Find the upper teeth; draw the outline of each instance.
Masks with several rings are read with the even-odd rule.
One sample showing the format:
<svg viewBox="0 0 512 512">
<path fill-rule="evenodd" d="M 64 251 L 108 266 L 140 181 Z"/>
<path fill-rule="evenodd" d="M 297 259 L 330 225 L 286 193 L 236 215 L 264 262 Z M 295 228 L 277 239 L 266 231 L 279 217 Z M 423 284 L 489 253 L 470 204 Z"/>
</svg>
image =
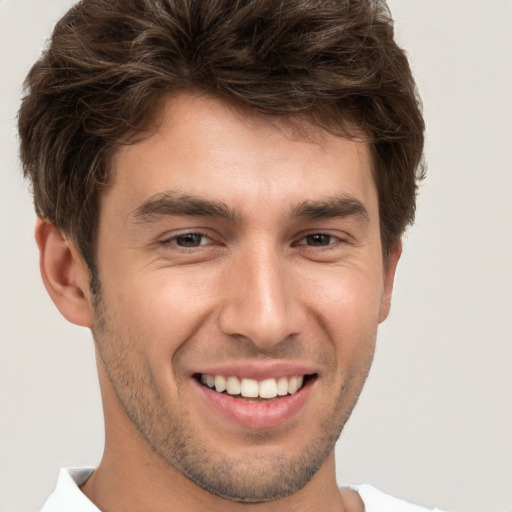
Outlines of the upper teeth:
<svg viewBox="0 0 512 512">
<path fill-rule="evenodd" d="M 278 396 L 283 396 L 296 393 L 301 387 L 303 383 L 303 376 L 281 377 L 277 379 L 271 378 L 260 381 L 254 379 L 244 378 L 240 379 L 233 376 L 226 377 L 219 375 L 214 376 L 210 375 L 202 374 L 200 379 L 203 384 L 219 392 L 225 391 L 231 395 L 239 395 L 249 398 L 265 398 L 269 399 Z"/>
</svg>

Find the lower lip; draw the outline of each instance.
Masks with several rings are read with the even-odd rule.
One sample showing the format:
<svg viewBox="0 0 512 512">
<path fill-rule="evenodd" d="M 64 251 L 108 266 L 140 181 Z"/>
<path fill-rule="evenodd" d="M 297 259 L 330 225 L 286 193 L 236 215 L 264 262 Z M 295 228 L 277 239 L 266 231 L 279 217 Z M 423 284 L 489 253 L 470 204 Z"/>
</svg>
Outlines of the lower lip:
<svg viewBox="0 0 512 512">
<path fill-rule="evenodd" d="M 198 391 L 205 400 L 207 404 L 230 422 L 248 429 L 258 429 L 256 430 L 276 428 L 285 424 L 296 416 L 304 408 L 309 396 L 313 382 L 309 381 L 298 391 L 292 395 L 284 396 L 268 402 L 247 402 L 243 400 L 235 398 L 229 394 L 217 392 L 195 381 Z"/>
</svg>

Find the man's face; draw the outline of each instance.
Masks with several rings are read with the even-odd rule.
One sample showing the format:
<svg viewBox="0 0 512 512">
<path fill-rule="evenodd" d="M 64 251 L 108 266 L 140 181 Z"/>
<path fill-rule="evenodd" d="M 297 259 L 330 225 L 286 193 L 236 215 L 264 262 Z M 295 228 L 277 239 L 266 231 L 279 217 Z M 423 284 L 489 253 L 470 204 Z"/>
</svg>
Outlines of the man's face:
<svg viewBox="0 0 512 512">
<path fill-rule="evenodd" d="M 382 261 L 377 194 L 367 144 L 341 139 L 299 120 L 294 128 L 287 121 L 245 114 L 213 98 L 183 95 L 167 101 L 155 132 L 143 141 L 121 148 L 113 157 L 114 184 L 102 198 L 98 243 L 98 267 L 102 293 L 95 307 L 95 331 L 106 412 L 107 435 L 122 431 L 125 450 L 140 446 L 211 493 L 233 499 L 256 501 L 279 498 L 301 489 L 333 453 L 334 444 L 359 395 L 372 360 L 378 323 L 386 316 L 396 258 L 385 267 Z"/>
</svg>

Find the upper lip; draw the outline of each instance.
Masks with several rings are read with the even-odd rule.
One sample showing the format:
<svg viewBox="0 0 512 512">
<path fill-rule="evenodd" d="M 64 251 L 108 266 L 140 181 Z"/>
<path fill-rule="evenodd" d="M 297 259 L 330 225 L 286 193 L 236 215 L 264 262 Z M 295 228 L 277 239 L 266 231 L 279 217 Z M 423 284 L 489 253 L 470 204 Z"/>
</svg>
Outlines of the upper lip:
<svg viewBox="0 0 512 512">
<path fill-rule="evenodd" d="M 203 374 L 212 376 L 219 375 L 227 377 L 232 376 L 240 378 L 245 378 L 254 379 L 259 381 L 271 378 L 288 377 L 314 374 L 318 371 L 313 365 L 300 363 L 277 361 L 256 361 L 252 360 L 243 362 L 241 361 L 216 365 L 201 367 L 194 370 L 191 375 Z"/>
</svg>

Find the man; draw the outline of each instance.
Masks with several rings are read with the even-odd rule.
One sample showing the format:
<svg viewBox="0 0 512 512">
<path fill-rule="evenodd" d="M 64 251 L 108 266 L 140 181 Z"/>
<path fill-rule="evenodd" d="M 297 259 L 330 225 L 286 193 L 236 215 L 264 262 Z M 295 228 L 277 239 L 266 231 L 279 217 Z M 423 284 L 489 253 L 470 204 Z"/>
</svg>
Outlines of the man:
<svg viewBox="0 0 512 512">
<path fill-rule="evenodd" d="M 384 3 L 360 1 L 190 0 L 83 0 L 58 22 L 48 49 L 29 74 L 19 118 L 22 166 L 32 182 L 38 221 L 36 232 L 42 277 L 49 294 L 67 320 L 93 330 L 105 417 L 106 439 L 103 459 L 96 470 L 64 470 L 43 511 L 295 510 L 299 511 L 422 510 L 367 486 L 337 489 L 333 448 L 360 394 L 372 361 L 378 324 L 388 316 L 395 270 L 401 253 L 401 236 L 414 217 L 416 186 L 421 176 L 423 122 L 407 60 L 393 40 L 392 22 Z"/>
</svg>

